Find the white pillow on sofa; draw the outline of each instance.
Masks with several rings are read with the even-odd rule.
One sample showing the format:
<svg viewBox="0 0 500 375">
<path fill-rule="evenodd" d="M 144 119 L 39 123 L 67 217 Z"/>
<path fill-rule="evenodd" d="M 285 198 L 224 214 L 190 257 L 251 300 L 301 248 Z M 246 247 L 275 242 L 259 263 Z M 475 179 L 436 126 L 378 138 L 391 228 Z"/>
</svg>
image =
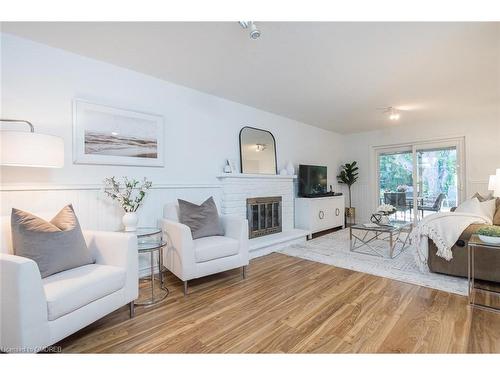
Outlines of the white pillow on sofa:
<svg viewBox="0 0 500 375">
<path fill-rule="evenodd" d="M 482 216 L 486 216 L 492 222 L 496 209 L 496 203 L 495 199 L 482 202 L 479 201 L 478 198 L 475 197 L 465 201 L 456 208 L 455 212 L 460 213 L 468 213 Z"/>
</svg>

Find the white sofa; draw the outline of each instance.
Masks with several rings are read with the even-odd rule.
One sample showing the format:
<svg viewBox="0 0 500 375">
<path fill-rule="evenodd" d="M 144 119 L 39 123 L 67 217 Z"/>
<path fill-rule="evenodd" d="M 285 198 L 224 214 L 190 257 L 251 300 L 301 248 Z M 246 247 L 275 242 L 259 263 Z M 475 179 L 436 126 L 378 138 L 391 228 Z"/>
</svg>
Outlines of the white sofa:
<svg viewBox="0 0 500 375">
<path fill-rule="evenodd" d="M 1 217 L 2 233 L 2 240 L 0 258 L 0 296 L 1 300 L 0 317 L 0 350 L 4 352 L 37 352 L 55 343 L 117 309 L 129 303 L 131 316 L 133 316 L 133 301 L 138 297 L 138 260 L 136 235 L 111 232 L 83 231 L 87 245 L 96 259 L 96 263 L 61 272 L 42 279 L 37 265 L 33 260 L 12 254 L 10 226 L 10 217 Z M 54 215 L 36 215 L 45 218 L 50 218 Z"/>
<path fill-rule="evenodd" d="M 225 234 L 220 236 L 205 237 L 193 240 L 190 228 L 183 224 L 179 223 L 178 214 L 179 207 L 177 203 L 169 203 L 164 206 L 164 218 L 159 221 L 160 228 L 162 228 L 163 234 L 168 243 L 167 248 L 163 253 L 164 266 L 184 282 L 184 294 L 188 293 L 188 281 L 193 279 L 241 267 L 245 278 L 246 267 L 249 262 L 248 233 L 248 224 L 247 220 L 236 216 L 220 215 Z"/>
</svg>

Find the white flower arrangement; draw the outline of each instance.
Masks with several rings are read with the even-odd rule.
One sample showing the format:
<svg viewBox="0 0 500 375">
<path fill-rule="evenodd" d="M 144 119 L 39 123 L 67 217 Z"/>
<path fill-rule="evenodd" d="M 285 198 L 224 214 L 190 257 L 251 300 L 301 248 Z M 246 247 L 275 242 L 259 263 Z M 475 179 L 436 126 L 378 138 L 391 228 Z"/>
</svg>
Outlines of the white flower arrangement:
<svg viewBox="0 0 500 375">
<path fill-rule="evenodd" d="M 104 178 L 104 193 L 112 199 L 117 201 L 124 210 L 126 212 L 136 212 L 140 206 L 146 194 L 146 191 L 152 186 L 152 182 L 144 178 L 142 182 L 134 179 L 128 179 L 127 177 L 123 177 L 120 182 L 114 176 L 109 178 Z"/>
<path fill-rule="evenodd" d="M 396 208 L 392 205 L 388 204 L 381 204 L 377 209 L 378 212 L 382 212 L 385 214 L 390 214 L 396 212 Z"/>
</svg>

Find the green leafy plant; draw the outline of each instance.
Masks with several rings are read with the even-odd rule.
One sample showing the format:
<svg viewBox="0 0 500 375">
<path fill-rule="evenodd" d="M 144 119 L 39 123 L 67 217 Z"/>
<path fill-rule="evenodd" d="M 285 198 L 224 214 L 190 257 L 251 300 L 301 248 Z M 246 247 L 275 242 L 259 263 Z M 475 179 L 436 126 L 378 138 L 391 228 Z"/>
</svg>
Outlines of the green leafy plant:
<svg viewBox="0 0 500 375">
<path fill-rule="evenodd" d="M 485 236 L 494 237 L 500 237 L 500 226 L 487 226 L 480 228 L 477 232 L 477 234 Z"/>
<path fill-rule="evenodd" d="M 112 199 L 117 201 L 124 210 L 126 212 L 136 212 L 140 206 L 146 194 L 146 191 L 152 187 L 152 183 L 145 178 L 141 181 L 124 177 L 120 181 L 114 177 L 104 178 L 104 193 Z"/>
<path fill-rule="evenodd" d="M 346 184 L 348 186 L 349 200 L 349 208 L 353 207 L 352 206 L 351 195 L 351 186 L 357 181 L 358 177 L 358 172 L 357 162 L 353 161 L 352 163 L 347 163 L 341 166 L 340 174 L 337 177 L 338 183 Z"/>
</svg>

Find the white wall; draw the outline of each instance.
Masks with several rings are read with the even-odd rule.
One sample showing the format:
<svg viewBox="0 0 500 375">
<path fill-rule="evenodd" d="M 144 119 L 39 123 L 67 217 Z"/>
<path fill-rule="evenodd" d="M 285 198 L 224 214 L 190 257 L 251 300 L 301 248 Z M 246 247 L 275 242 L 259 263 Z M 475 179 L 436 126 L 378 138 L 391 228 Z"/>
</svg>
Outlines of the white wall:
<svg viewBox="0 0 500 375">
<path fill-rule="evenodd" d="M 19 185 L 35 188 L 70 188 L 74 191 L 85 185 L 95 190 L 105 176 L 149 177 L 157 187 L 167 189 L 171 185 L 191 186 L 201 184 L 206 188 L 217 188 L 219 182 L 215 176 L 221 173 L 226 158 L 233 159 L 239 166 L 239 153 L 238 136 L 241 127 L 248 125 L 270 130 L 276 138 L 278 167 L 283 167 L 289 159 L 295 164 L 304 163 L 327 165 L 330 171 L 330 183 L 334 185 L 336 172 L 342 153 L 342 144 L 340 135 L 286 118 L 115 66 L 50 47 L 4 33 L 1 37 L 1 54 L 2 70 L 1 93 L 1 117 L 26 119 L 34 123 L 37 132 L 56 135 L 65 138 L 65 167 L 60 169 L 1 167 L 3 198 Z M 163 115 L 165 119 L 166 148 L 165 167 L 159 168 L 84 165 L 72 164 L 72 102 L 75 97 L 117 107 Z M 41 193 L 33 192 L 27 198 L 2 205 L 2 215 L 8 214 L 12 203 L 28 210 L 36 202 L 36 209 L 45 211 L 54 209 L 54 199 L 39 199 Z M 120 224 L 116 218 L 111 225 L 108 220 L 89 220 L 85 218 L 83 225 L 93 228 L 113 228 Z M 146 209 L 141 213 L 149 223 L 151 217 Z M 163 202 L 157 200 L 155 204 L 155 216 Z M 79 207 L 84 207 L 87 197 L 80 202 L 73 202 Z M 77 199 L 71 194 L 67 199 Z"/>
<path fill-rule="evenodd" d="M 353 188 L 353 206 L 357 207 L 359 221 L 367 221 L 375 208 L 374 193 L 377 187 L 373 146 L 380 146 L 422 141 L 460 136 L 465 137 L 466 181 L 466 197 L 477 191 L 486 192 L 489 175 L 494 174 L 496 168 L 500 168 L 500 115 L 498 109 L 473 115 L 469 118 L 452 118 L 434 123 L 420 124 L 402 124 L 409 119 L 401 118 L 401 125 L 395 124 L 389 128 L 382 130 L 349 135 L 345 137 L 345 161 L 357 160 L 359 164 L 360 172 L 360 178 Z"/>
</svg>

